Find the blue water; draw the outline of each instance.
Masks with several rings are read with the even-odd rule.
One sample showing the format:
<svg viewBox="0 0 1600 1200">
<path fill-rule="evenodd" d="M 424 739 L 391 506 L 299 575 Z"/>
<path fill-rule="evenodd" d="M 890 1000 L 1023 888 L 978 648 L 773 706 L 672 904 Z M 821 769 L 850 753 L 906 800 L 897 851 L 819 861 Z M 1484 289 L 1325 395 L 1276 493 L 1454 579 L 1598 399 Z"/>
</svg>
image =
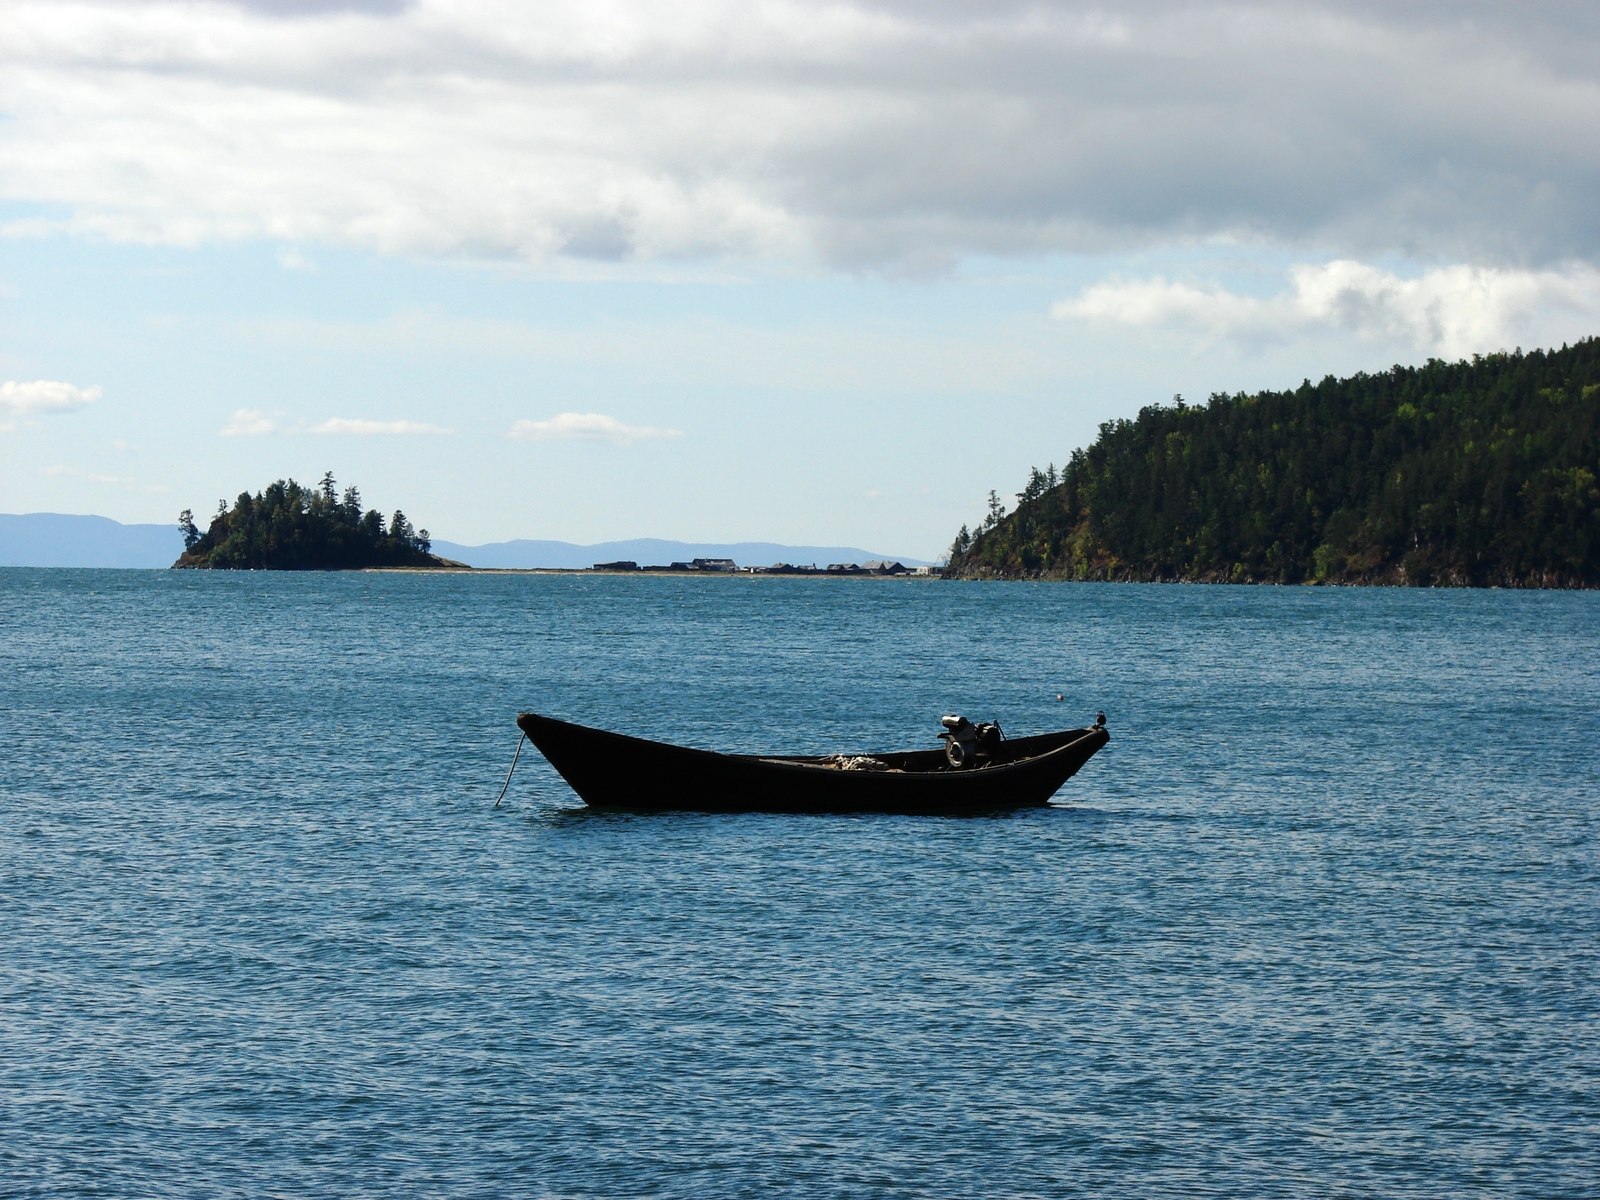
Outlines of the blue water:
<svg viewBox="0 0 1600 1200">
<path fill-rule="evenodd" d="M 1600 594 L 825 580 L 226 574 L 7 570 L 0 590 L 0 1194 L 21 1196 L 1038 1197 L 1073 1196 L 1600 1196 L 1600 696 Z M 809 752 L 930 745 L 942 712 L 1000 719 L 1013 735 L 1085 723 L 1104 708 L 1114 739 L 1046 809 L 987 819 L 590 814 L 535 753 L 495 811 L 521 708 L 714 749 Z"/>
</svg>

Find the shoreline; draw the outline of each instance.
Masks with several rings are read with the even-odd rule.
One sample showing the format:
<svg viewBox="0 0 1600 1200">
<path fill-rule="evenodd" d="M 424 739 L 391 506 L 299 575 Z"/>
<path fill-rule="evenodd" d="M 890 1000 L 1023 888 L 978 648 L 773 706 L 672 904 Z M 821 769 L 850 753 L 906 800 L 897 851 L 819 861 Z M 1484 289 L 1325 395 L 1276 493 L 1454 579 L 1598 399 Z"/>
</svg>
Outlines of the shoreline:
<svg viewBox="0 0 1600 1200">
<path fill-rule="evenodd" d="M 591 568 L 513 568 L 431 567 L 371 567 L 350 569 L 356 573 L 378 573 L 478 575 L 547 575 L 625 578 L 669 577 L 674 578 L 728 578 L 743 579 L 766 578 L 930 580 L 939 580 L 943 577 L 938 573 L 919 575 L 908 572 L 894 574 L 860 571 L 847 572 L 809 571 L 772 572 L 761 570 L 716 571 L 659 569 L 629 571 L 597 571 Z"/>
</svg>

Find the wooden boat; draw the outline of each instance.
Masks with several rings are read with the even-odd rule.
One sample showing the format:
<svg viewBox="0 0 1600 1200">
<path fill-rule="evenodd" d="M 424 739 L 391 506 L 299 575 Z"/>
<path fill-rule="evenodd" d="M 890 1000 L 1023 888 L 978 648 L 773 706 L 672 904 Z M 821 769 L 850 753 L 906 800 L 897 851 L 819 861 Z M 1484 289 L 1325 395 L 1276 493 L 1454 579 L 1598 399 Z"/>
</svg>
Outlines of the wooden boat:
<svg viewBox="0 0 1600 1200">
<path fill-rule="evenodd" d="M 680 747 L 595 729 L 525 712 L 516 719 L 520 728 L 585 802 L 594 808 L 642 811 L 686 810 L 720 812 L 749 811 L 804 813 L 864 812 L 959 815 L 1041 806 L 1109 740 L 1102 714 L 1095 726 L 1009 740 L 994 738 L 986 753 L 960 767 L 951 766 L 952 753 L 944 749 L 851 756 L 775 756 L 726 754 Z"/>
</svg>

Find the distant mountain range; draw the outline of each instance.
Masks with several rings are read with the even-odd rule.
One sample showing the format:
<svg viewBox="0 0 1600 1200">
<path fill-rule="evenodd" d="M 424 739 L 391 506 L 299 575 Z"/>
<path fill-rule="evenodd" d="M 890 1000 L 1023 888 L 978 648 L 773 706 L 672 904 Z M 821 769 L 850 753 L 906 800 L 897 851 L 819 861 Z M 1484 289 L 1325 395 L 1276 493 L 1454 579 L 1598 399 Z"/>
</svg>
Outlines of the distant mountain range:
<svg viewBox="0 0 1600 1200">
<path fill-rule="evenodd" d="M 134 568 L 169 567 L 184 550 L 182 534 L 176 524 L 145 524 L 125 525 L 101 516 L 33 513 L 24 515 L 0 514 L 0 566 Z"/>
<path fill-rule="evenodd" d="M 639 539 L 586 546 L 557 541 L 526 539 L 471 547 L 437 539 L 432 544 L 433 553 L 476 567 L 569 569 L 586 568 L 598 562 L 632 560 L 646 566 L 698 558 L 731 558 L 741 566 L 764 566 L 783 561 L 798 565 L 897 560 L 908 566 L 924 565 L 922 560 L 848 547 L 796 546 L 759 542 L 724 544 L 687 543 L 657 539 Z M 29 514 L 0 514 L 0 566 L 135 568 L 169 568 L 184 550 L 182 535 L 176 525 L 124 524 L 100 516 L 33 513 Z"/>
</svg>

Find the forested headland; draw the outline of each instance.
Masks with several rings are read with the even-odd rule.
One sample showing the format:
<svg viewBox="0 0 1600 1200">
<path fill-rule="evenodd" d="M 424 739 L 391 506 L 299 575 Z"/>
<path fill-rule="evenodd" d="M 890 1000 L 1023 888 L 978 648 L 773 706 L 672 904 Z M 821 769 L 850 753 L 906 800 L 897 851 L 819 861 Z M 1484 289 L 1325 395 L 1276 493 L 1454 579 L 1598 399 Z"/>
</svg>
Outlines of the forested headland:
<svg viewBox="0 0 1600 1200">
<path fill-rule="evenodd" d="M 1135 419 L 1106 422 L 1093 445 L 1073 452 L 1063 471 L 1034 469 L 1011 514 L 991 492 L 989 514 L 974 532 L 963 527 L 952 547 L 947 577 L 1099 580 L 1573 587 L 1600 587 L 1600 338 L 1556 350 L 1504 353 L 1304 384 L 1293 391 L 1211 396 L 1206 403 L 1147 406 Z"/>
<path fill-rule="evenodd" d="M 417 530 L 400 510 L 387 520 L 377 510 L 362 511 L 359 491 L 353 486 L 338 494 L 333 474 L 329 471 L 316 489 L 305 488 L 292 479 L 277 481 L 254 495 L 243 491 L 230 509 L 224 501 L 203 534 L 187 509 L 180 516 L 186 550 L 172 566 L 182 568 L 293 570 L 332 570 L 383 567 L 427 567 L 460 566 L 431 554 L 428 530 Z"/>
</svg>

